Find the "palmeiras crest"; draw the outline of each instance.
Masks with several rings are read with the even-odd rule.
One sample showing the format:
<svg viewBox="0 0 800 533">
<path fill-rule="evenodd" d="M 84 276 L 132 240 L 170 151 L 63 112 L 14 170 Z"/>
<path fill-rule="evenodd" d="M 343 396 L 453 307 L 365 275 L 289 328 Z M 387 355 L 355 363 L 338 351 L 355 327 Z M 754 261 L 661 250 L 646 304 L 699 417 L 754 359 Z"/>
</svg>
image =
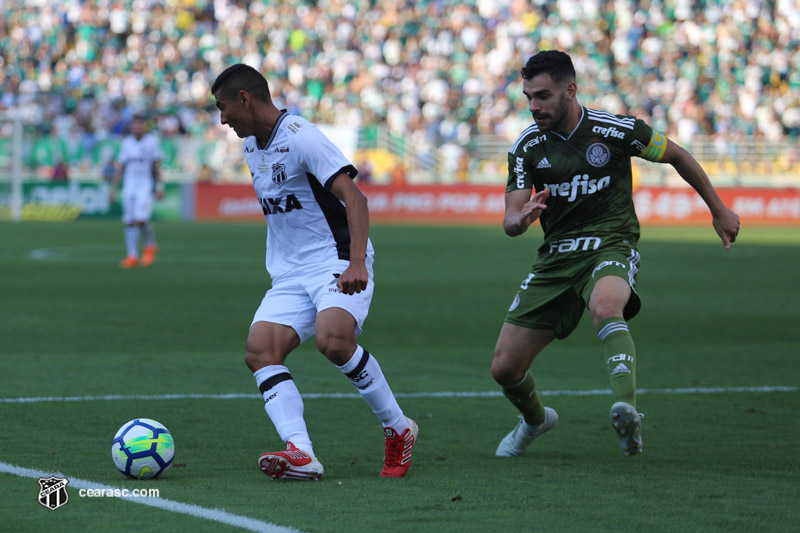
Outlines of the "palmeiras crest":
<svg viewBox="0 0 800 533">
<path fill-rule="evenodd" d="M 38 499 L 39 503 L 48 508 L 54 510 L 66 504 L 69 499 L 66 487 L 69 482 L 68 478 L 57 478 L 53 476 L 47 478 L 39 478 L 38 481 L 40 485 L 40 491 L 38 495 Z"/>
<path fill-rule="evenodd" d="M 272 180 L 275 184 L 279 185 L 283 185 L 287 181 L 286 168 L 285 164 L 281 163 L 274 163 L 272 166 Z"/>
<path fill-rule="evenodd" d="M 586 154 L 586 159 L 592 166 L 597 168 L 605 166 L 609 162 L 611 155 L 610 149 L 602 143 L 597 142 L 588 147 Z"/>
</svg>

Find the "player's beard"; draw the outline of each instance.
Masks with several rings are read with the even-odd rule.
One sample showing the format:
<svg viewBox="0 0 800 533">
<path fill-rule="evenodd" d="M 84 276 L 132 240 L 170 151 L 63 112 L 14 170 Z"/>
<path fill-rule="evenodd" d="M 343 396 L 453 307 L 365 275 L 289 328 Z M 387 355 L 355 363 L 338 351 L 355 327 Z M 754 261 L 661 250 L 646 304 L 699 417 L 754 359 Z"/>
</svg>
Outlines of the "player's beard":
<svg viewBox="0 0 800 533">
<path fill-rule="evenodd" d="M 563 91 L 560 95 L 559 101 L 555 109 L 550 113 L 538 115 L 538 121 L 536 115 L 533 116 L 541 132 L 560 131 L 559 127 L 563 124 L 567 117 L 568 113 L 568 105 L 566 99 L 566 95 Z M 542 119 L 546 119 L 548 121 L 544 123 L 538 122 Z"/>
</svg>

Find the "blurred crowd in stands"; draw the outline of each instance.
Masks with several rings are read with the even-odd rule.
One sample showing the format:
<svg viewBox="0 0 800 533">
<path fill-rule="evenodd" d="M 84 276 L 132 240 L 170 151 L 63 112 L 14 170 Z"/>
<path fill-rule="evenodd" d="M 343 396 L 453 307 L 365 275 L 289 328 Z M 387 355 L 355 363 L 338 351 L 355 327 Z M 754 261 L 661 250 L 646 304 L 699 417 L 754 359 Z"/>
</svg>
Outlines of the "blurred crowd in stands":
<svg viewBox="0 0 800 533">
<path fill-rule="evenodd" d="M 178 135 L 206 138 L 224 136 L 208 90 L 216 75 L 231 63 L 244 62 L 261 70 L 269 80 L 276 103 L 315 122 L 387 127 L 391 132 L 437 146 L 448 143 L 466 146 L 480 135 L 500 135 L 512 140 L 531 121 L 521 89 L 520 66 L 538 50 L 556 48 L 570 52 L 578 72 L 580 101 L 585 105 L 642 117 L 677 141 L 689 144 L 696 134 L 731 139 L 754 137 L 778 141 L 800 137 L 800 0 L 388 0 L 246 1 L 224 0 L 0 0 L 0 111 L 21 108 L 43 134 L 80 138 L 87 148 L 107 136 L 124 133 L 134 112 L 148 115 L 163 137 Z"/>
</svg>

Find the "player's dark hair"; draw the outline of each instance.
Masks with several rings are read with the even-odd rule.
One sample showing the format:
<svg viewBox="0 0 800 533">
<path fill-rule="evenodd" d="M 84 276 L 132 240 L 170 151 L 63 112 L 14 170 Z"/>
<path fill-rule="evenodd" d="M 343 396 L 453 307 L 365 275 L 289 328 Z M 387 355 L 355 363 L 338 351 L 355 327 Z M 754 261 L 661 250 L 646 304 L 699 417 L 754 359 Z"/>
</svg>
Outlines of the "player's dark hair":
<svg viewBox="0 0 800 533">
<path fill-rule="evenodd" d="M 229 67 L 219 74 L 211 88 L 212 95 L 220 94 L 223 98 L 234 99 L 240 90 L 246 90 L 254 99 L 266 102 L 271 100 L 268 83 L 262 74 L 250 66 L 243 64 L 236 64 Z"/>
<path fill-rule="evenodd" d="M 548 74 L 555 83 L 574 82 L 576 78 L 575 70 L 571 58 L 567 53 L 556 50 L 541 51 L 529 58 L 525 66 L 521 69 L 520 73 L 523 79 L 529 80 L 541 74 Z"/>
</svg>

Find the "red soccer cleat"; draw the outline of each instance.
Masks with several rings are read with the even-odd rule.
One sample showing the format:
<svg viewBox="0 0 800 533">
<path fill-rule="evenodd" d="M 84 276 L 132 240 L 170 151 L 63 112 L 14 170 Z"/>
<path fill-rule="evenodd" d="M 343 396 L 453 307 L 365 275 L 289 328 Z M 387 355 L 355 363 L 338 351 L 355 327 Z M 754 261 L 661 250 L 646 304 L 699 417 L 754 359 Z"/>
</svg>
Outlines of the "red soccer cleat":
<svg viewBox="0 0 800 533">
<path fill-rule="evenodd" d="M 157 245 L 153 244 L 145 247 L 142 254 L 141 266 L 146 267 L 151 265 L 155 261 L 155 257 L 157 249 Z"/>
<path fill-rule="evenodd" d="M 265 453 L 260 456 L 258 462 L 259 467 L 265 474 L 274 479 L 319 480 L 322 476 L 324 472 L 324 468 L 318 460 L 306 452 L 297 448 L 289 441 L 288 446 L 286 450 L 272 453 Z"/>
<path fill-rule="evenodd" d="M 385 456 L 383 469 L 381 472 L 381 477 L 401 477 L 405 476 L 410 466 L 411 457 L 413 448 L 416 442 L 418 431 L 418 426 L 415 421 L 407 417 L 409 428 L 399 435 L 393 428 L 384 428 L 385 440 Z"/>
<path fill-rule="evenodd" d="M 120 268 L 127 269 L 136 267 L 139 265 L 139 261 L 138 257 L 134 256 L 128 256 L 119 263 Z"/>
</svg>

